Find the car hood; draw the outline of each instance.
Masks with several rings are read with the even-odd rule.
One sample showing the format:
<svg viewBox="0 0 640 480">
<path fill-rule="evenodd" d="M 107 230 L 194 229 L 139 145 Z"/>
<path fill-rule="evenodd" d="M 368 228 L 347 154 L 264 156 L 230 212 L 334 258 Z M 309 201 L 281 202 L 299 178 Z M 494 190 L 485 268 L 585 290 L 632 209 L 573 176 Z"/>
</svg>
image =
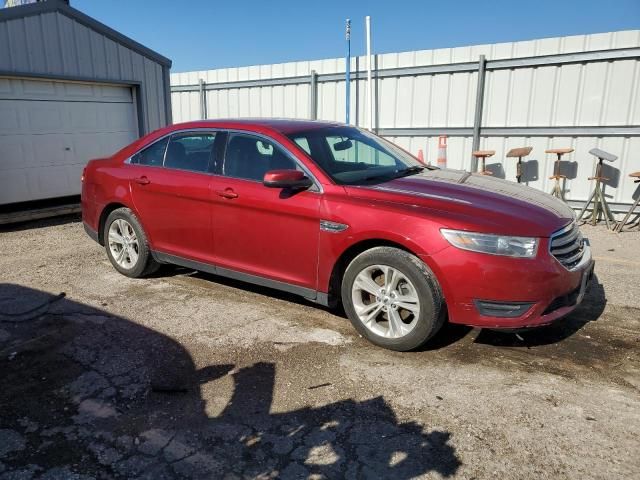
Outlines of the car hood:
<svg viewBox="0 0 640 480">
<path fill-rule="evenodd" d="M 451 227 L 469 229 L 476 227 L 482 230 L 515 235 L 526 235 L 547 237 L 555 231 L 565 226 L 575 218 L 575 214 L 566 203 L 546 193 L 524 185 L 488 176 L 456 170 L 440 169 L 436 170 L 426 170 L 419 174 L 395 179 L 381 184 L 347 189 L 350 195 L 361 196 L 366 191 L 389 195 L 386 200 L 422 206 L 449 213 L 452 220 Z M 466 218 L 461 222 L 454 221 L 461 218 Z M 447 219 L 446 213 L 440 217 Z"/>
</svg>

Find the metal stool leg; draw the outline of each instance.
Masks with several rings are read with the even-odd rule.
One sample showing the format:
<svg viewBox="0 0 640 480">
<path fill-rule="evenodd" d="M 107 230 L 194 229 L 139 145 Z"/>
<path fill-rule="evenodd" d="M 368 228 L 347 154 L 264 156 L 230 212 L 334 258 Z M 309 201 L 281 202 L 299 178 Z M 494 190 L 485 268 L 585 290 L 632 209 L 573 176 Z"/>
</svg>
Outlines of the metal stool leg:
<svg viewBox="0 0 640 480">
<path fill-rule="evenodd" d="M 607 225 L 607 229 L 610 229 L 615 226 L 616 222 L 615 217 L 612 212 L 606 199 L 604 186 L 601 193 L 603 204 L 604 204 L 604 208 L 605 220 Z M 611 222 L 611 226 L 610 225 Z"/>
<path fill-rule="evenodd" d="M 602 188 L 601 186 L 600 192 L 601 208 L 601 212 L 604 217 L 606 226 L 609 231 L 610 227 L 610 218 L 609 216 L 611 212 L 610 211 Z"/>
<path fill-rule="evenodd" d="M 582 220 L 586 223 L 591 223 L 594 227 L 600 220 L 603 216 L 608 230 L 611 229 L 611 224 L 615 225 L 615 218 L 610 209 L 604 193 L 604 188 L 603 181 L 609 180 L 602 176 L 603 163 L 603 159 L 600 158 L 596 168 L 596 175 L 589 180 L 595 180 L 595 187 L 587 202 L 581 211 L 578 217 L 578 221 Z M 583 220 L 583 216 L 593 200 L 593 208 L 589 216 Z"/>
<path fill-rule="evenodd" d="M 589 218 L 590 223 L 594 226 L 596 225 L 600 218 L 600 211 L 601 191 L 599 187 L 599 182 L 596 182 L 594 201 L 593 209 Z"/>
<path fill-rule="evenodd" d="M 596 186 L 594 190 L 593 201 L 593 208 L 589 216 L 585 219 L 585 223 L 591 223 L 594 227 L 603 217 L 608 228 L 610 228 L 609 222 L 614 220 L 613 216 L 608 206 L 600 181 L 596 181 Z"/>
<path fill-rule="evenodd" d="M 507 158 L 517 158 L 518 160 L 516 166 L 516 175 L 517 183 L 521 183 L 523 175 L 523 164 L 522 159 L 531 153 L 533 147 L 528 146 L 526 147 L 521 147 L 513 148 L 508 151 L 506 155 Z"/>
<path fill-rule="evenodd" d="M 484 175 L 491 175 L 491 172 L 486 172 L 486 158 L 494 155 L 496 151 L 488 150 L 484 151 L 482 150 L 472 151 L 472 155 L 477 159 L 475 161 L 480 160 L 480 169 L 477 173 Z"/>
<path fill-rule="evenodd" d="M 557 148 L 553 149 L 549 149 L 545 150 L 545 153 L 558 155 L 554 163 L 554 175 L 548 178 L 554 180 L 554 186 L 551 192 L 552 195 L 566 202 L 564 188 L 566 185 L 566 176 L 561 174 L 561 161 L 563 155 L 573 152 L 574 148 Z M 562 178 L 563 184 L 559 183 Z"/>
<path fill-rule="evenodd" d="M 587 202 L 586 202 L 584 206 L 581 210 L 577 218 L 577 221 L 581 221 L 583 216 L 592 200 L 594 199 L 596 193 L 595 188 L 591 193 Z"/>
<path fill-rule="evenodd" d="M 565 202 L 564 191 L 560 183 L 560 165 L 562 154 L 558 153 L 557 155 L 557 159 L 554 163 L 554 186 L 551 192 L 551 195 L 556 196 Z"/>
<path fill-rule="evenodd" d="M 552 195 L 563 200 L 564 200 L 564 196 L 558 178 L 557 180 L 556 178 L 554 187 L 552 190 L 551 195 Z"/>
<path fill-rule="evenodd" d="M 640 195 L 633 204 L 630 209 L 627 213 L 622 221 L 617 224 L 614 228 L 614 230 L 618 233 L 622 232 L 622 231 L 624 227 L 627 223 L 629 219 L 640 202 Z"/>
<path fill-rule="evenodd" d="M 551 192 L 551 196 L 552 195 L 564 201 L 565 201 L 565 198 L 563 188 L 561 187 L 560 180 L 561 179 L 557 178 L 555 180 L 554 186 Z"/>
</svg>

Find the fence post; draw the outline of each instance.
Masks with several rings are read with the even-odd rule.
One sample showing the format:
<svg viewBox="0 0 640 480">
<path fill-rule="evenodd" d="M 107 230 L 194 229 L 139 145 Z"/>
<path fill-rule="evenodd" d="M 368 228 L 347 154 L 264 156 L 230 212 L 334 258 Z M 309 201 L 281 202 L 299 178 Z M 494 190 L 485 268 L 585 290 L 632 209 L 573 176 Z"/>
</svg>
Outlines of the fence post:
<svg viewBox="0 0 640 480">
<path fill-rule="evenodd" d="M 310 76 L 310 82 L 309 105 L 309 113 L 310 119 L 314 120 L 317 119 L 317 74 L 315 70 L 312 70 Z"/>
<path fill-rule="evenodd" d="M 475 110 L 473 130 L 473 134 L 472 151 L 475 151 L 479 149 L 481 128 L 483 112 L 484 94 L 484 88 L 486 72 L 486 59 L 484 55 L 480 55 L 478 63 L 478 79 L 477 86 Z M 470 171 L 473 172 L 477 171 L 477 159 L 471 155 L 471 166 Z"/>
<path fill-rule="evenodd" d="M 207 118 L 206 97 L 205 83 L 203 79 L 199 79 L 199 91 L 200 113 L 200 117 L 203 121 Z"/>
</svg>

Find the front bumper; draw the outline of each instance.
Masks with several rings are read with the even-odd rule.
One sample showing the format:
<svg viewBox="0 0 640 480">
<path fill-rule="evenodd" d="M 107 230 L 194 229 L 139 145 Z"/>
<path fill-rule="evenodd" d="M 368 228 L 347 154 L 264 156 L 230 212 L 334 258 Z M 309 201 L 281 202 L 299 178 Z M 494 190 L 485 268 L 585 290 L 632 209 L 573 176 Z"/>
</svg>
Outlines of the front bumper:
<svg viewBox="0 0 640 480">
<path fill-rule="evenodd" d="M 547 325 L 570 313 L 581 303 L 593 275 L 594 263 L 589 245 L 585 238 L 584 254 L 578 265 L 569 270 L 559 263 L 548 251 L 548 244 L 541 244 L 536 259 L 520 259 L 469 252 L 450 247 L 431 257 L 424 258 L 425 262 L 431 267 L 441 284 L 447 305 L 450 322 L 477 327 L 515 329 Z"/>
</svg>

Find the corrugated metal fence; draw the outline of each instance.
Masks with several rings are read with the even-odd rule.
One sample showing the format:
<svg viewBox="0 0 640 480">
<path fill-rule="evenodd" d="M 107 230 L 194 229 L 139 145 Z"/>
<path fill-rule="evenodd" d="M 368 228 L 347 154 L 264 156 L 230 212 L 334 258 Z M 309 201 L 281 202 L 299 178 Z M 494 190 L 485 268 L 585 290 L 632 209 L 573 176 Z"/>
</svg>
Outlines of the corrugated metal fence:
<svg viewBox="0 0 640 480">
<path fill-rule="evenodd" d="M 532 154 L 526 159 L 525 178 L 529 185 L 549 191 L 554 158 L 544 153 L 545 148 L 573 147 L 575 152 L 567 156 L 561 168 L 568 177 L 566 184 L 567 197 L 577 205 L 587 200 L 591 186 L 588 178 L 594 170 L 596 160 L 587 152 L 595 146 L 619 156 L 619 161 L 606 167 L 606 176 L 610 178 L 606 192 L 614 210 L 624 210 L 640 192 L 626 175 L 640 168 L 640 30 L 476 46 L 375 55 L 374 74 L 375 125 L 377 132 L 414 153 L 423 148 L 427 161 L 436 162 L 438 135 L 448 135 L 448 167 L 468 169 L 475 167 L 470 153 L 474 145 L 497 152 L 487 163 L 496 176 L 515 179 L 516 160 L 504 157 L 510 148 L 533 145 Z M 344 121 L 345 99 L 344 58 L 171 74 L 173 120 L 177 122 L 206 118 L 255 117 L 315 118 Z M 351 117 L 356 125 L 367 125 L 365 57 L 352 58 Z"/>
</svg>

